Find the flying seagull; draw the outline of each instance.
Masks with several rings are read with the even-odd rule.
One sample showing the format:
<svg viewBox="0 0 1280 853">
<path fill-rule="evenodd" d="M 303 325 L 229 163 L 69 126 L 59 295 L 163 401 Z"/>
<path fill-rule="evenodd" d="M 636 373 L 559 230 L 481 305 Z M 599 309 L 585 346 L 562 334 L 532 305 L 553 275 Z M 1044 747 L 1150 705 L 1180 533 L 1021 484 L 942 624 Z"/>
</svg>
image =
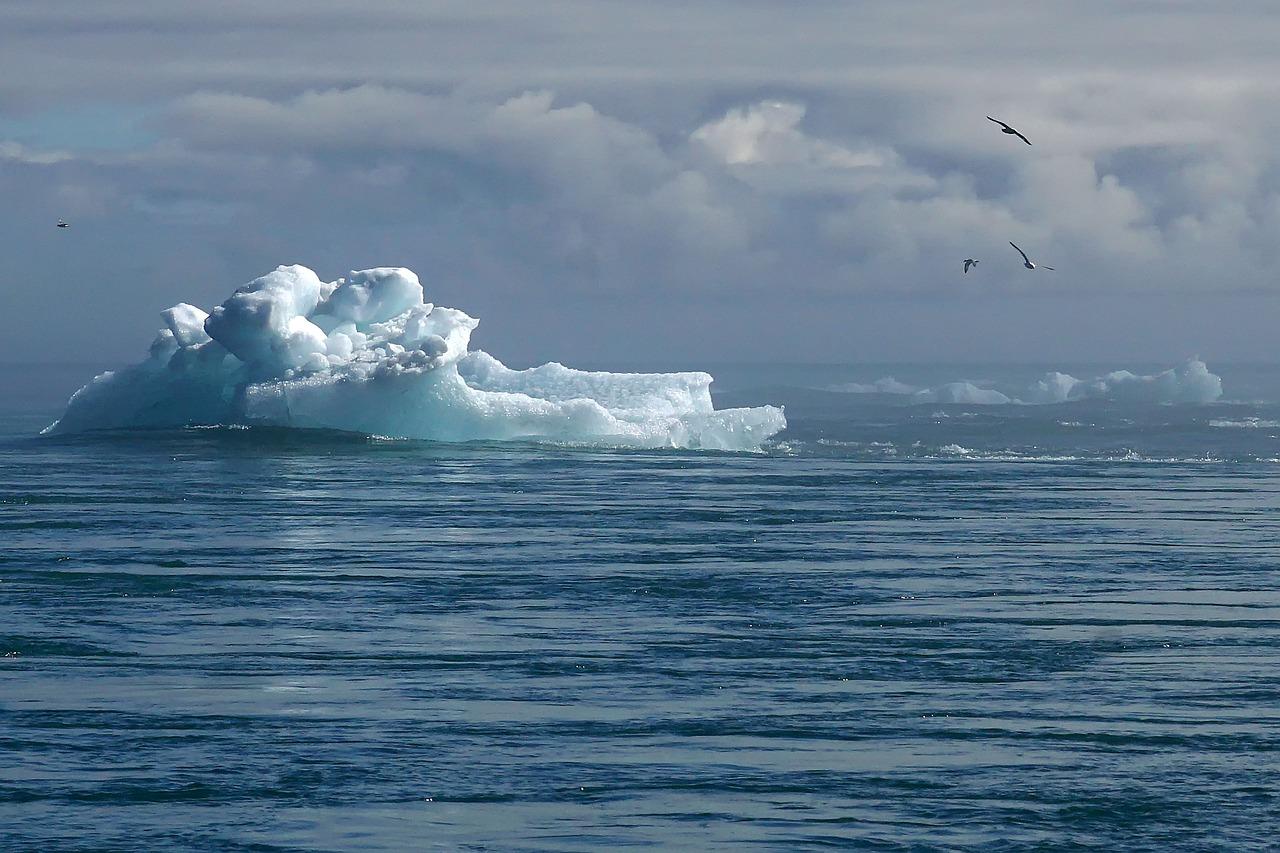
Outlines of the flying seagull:
<svg viewBox="0 0 1280 853">
<path fill-rule="evenodd" d="M 971 259 L 965 259 L 964 264 L 964 272 L 966 275 L 971 267 L 975 267 L 978 265 L 979 261 L 969 258 Z"/>
<path fill-rule="evenodd" d="M 1000 125 L 1001 125 L 1003 133 L 1017 136 L 1028 145 L 1032 144 L 1025 136 L 1009 125 L 1004 122 L 989 116 L 987 116 L 988 119 Z"/>
<path fill-rule="evenodd" d="M 61 228 L 65 228 L 69 227 L 69 224 L 63 220 L 60 219 L 58 222 L 56 227 Z"/>
<path fill-rule="evenodd" d="M 1054 268 L 1042 265 L 1038 265 L 1029 260 L 1025 252 L 1022 250 L 1015 244 L 1010 241 L 1010 245 L 1017 250 L 1024 260 L 1024 267 L 1030 270 L 1033 270 L 1039 268 L 1053 271 Z"/>
</svg>

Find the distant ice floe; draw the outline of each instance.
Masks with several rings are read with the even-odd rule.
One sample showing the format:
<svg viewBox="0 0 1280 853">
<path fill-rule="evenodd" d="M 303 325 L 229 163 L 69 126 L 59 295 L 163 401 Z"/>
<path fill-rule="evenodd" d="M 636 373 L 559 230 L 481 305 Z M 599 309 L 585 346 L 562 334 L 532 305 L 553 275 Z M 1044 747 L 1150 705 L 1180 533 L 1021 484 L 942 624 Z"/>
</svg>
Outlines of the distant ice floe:
<svg viewBox="0 0 1280 853">
<path fill-rule="evenodd" d="M 913 403 L 949 403 L 975 405 L 1040 405 L 1092 400 L 1107 400 L 1138 403 L 1210 403 L 1222 395 L 1222 378 L 1210 372 L 1203 361 L 1193 358 L 1174 368 L 1150 375 L 1140 375 L 1124 370 L 1116 371 L 1088 380 L 1078 379 L 1065 373 L 1050 372 L 1021 392 L 1013 395 L 969 381 L 952 382 L 933 388 L 924 388 L 908 385 L 888 376 L 873 383 L 852 383 L 833 386 L 828 390 L 856 394 L 882 394 L 900 396 Z"/>
<path fill-rule="evenodd" d="M 1213 419 L 1209 421 L 1209 426 L 1215 428 L 1260 429 L 1267 429 L 1280 428 L 1280 421 L 1264 419 L 1254 416 L 1237 420 L 1225 419 Z"/>
<path fill-rule="evenodd" d="M 451 441 L 528 439 L 588 445 L 752 450 L 787 426 L 782 410 L 775 406 L 714 410 L 709 392 L 712 377 L 706 373 L 630 374 L 578 371 L 553 363 L 526 370 L 511 370 L 485 352 L 468 350 L 470 335 L 479 321 L 458 310 L 425 303 L 422 285 L 412 270 L 388 267 L 359 271 L 333 282 L 322 282 L 312 270 L 298 265 L 280 267 L 241 288 L 209 313 L 183 302 L 161 313 L 164 324 L 143 363 L 100 375 L 73 395 L 63 416 L 43 432 L 66 433 L 96 429 L 209 425 L 259 425 L 340 430 L 390 437 Z"/>
</svg>

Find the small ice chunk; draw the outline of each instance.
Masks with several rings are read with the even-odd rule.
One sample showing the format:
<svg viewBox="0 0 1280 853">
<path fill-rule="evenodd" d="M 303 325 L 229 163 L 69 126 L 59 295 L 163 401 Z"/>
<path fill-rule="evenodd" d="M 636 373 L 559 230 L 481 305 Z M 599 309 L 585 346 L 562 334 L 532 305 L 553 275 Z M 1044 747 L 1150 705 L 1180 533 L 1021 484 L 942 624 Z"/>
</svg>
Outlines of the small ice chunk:
<svg viewBox="0 0 1280 853">
<path fill-rule="evenodd" d="M 209 315 L 199 308 L 187 303 L 180 303 L 162 312 L 162 317 L 168 328 L 173 334 L 178 345 L 182 347 L 189 347 L 212 340 L 203 327 Z"/>
<path fill-rule="evenodd" d="M 350 359 L 355 347 L 351 339 L 348 335 L 335 331 L 328 336 L 326 342 L 326 350 L 329 355 L 333 357 L 337 357 L 341 362 Z"/>
<path fill-rule="evenodd" d="M 383 322 L 401 314 L 413 307 L 423 303 L 423 289 L 416 274 L 406 268 L 384 267 L 350 273 L 347 278 L 339 283 L 327 300 L 326 312 L 342 320 L 348 320 L 359 325 Z"/>
<path fill-rule="evenodd" d="M 151 359 L 165 364 L 180 347 L 172 330 L 166 328 L 158 332 L 149 349 L 149 355 Z"/>
<path fill-rule="evenodd" d="M 289 322 L 284 340 L 275 343 L 279 363 L 293 367 L 298 367 L 314 362 L 313 356 L 326 354 L 327 348 L 327 339 L 323 331 L 304 317 L 294 317 Z"/>
<path fill-rule="evenodd" d="M 301 361 L 280 361 L 280 355 L 293 356 L 300 352 L 299 344 L 287 341 L 300 329 L 291 325 L 295 319 L 303 319 L 315 309 L 319 299 L 321 283 L 315 273 L 303 266 L 282 266 L 242 288 L 213 310 L 204 324 L 207 333 L 243 361 L 269 368 L 297 366 Z M 308 326 L 323 340 L 324 332 L 308 322 Z M 303 361 L 316 349 L 308 349 L 303 356 Z"/>
<path fill-rule="evenodd" d="M 313 352 L 302 366 L 303 370 L 311 372 L 324 371 L 330 367 L 330 363 L 326 355 L 320 352 Z"/>
<path fill-rule="evenodd" d="M 448 345 L 442 336 L 432 334 L 428 336 L 420 342 L 419 349 L 434 358 L 438 358 L 444 355 L 448 350 Z"/>
</svg>

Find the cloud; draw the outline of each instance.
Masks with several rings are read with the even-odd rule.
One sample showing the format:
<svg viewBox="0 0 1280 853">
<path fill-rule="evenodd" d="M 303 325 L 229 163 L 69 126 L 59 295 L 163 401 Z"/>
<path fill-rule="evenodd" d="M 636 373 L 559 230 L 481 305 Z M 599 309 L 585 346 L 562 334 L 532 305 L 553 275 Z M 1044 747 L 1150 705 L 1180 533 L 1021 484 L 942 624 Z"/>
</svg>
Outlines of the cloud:
<svg viewBox="0 0 1280 853">
<path fill-rule="evenodd" d="M 691 159 L 686 145 L 664 146 L 652 130 L 609 116 L 584 101 L 560 103 L 550 91 L 529 91 L 498 99 L 417 93 L 372 86 L 312 92 L 281 101 L 205 92 L 181 100 L 163 121 L 170 144 L 199 164 L 239 159 L 266 184 L 259 193 L 274 184 L 282 196 L 309 192 L 289 176 L 301 173 L 307 185 L 342 191 L 345 205 L 393 212 L 423 226 L 425 242 L 440 241 L 440 250 L 479 258 L 491 276 L 498 267 L 512 286 L 525 288 L 553 281 L 556 289 L 619 291 L 636 288 L 725 285 L 714 273 L 733 269 L 751 258 L 753 201 L 722 170 L 707 172 Z M 299 216 L 323 215 L 323 208 L 307 207 Z M 441 231 L 430 231 L 444 218 L 450 223 Z M 233 203 L 235 195 L 214 202 Z"/>
<path fill-rule="evenodd" d="M 1249 1 L 1212 11 L 1183 4 L 1007 4 L 978 0 L 959 18 L 924 0 L 855 5 L 708 2 L 691 7 L 554 0 L 532 7 L 445 0 L 433 4 L 229 1 L 213 13 L 147 0 L 15 7 L 0 34 L 0 191 L 32 201 L 0 212 L 0 250 L 41 262 L 51 281 L 121 262 L 118 298 L 144 302 L 191 264 L 244 281 L 279 263 L 299 260 L 336 276 L 352 266 L 404 263 L 494 324 L 503 312 L 482 302 L 585 306 L 593 297 L 665 313 L 751 353 L 759 346 L 719 327 L 712 306 L 732 302 L 748 318 L 793 313 L 776 346 L 818 341 L 798 317 L 867 317 L 905 299 L 920 320 L 942 328 L 960 303 L 1013 329 L 1043 309 L 1027 299 L 1096 300 L 1118 296 L 1169 305 L 1233 293 L 1241 324 L 1267 311 L 1280 251 L 1280 156 L 1270 142 L 1280 128 L 1280 60 L 1272 46 L 1278 10 Z M 36 225 L 61 215 L 76 218 L 75 241 L 45 244 Z M 1060 270 L 1039 276 L 1021 269 L 1009 239 Z M 1007 118 L 1033 139 L 1031 149 L 1000 135 L 986 114 Z M 975 275 L 955 277 L 965 256 L 984 261 Z M 0 324 L 0 343 L 23 333 L 20 320 Z M 891 350 L 903 339 L 866 321 Z M 104 111 L 113 115 L 109 150 L 101 143 Z M 851 346 L 852 336 L 834 333 L 827 347 Z M 1162 331 L 1108 332 L 1113 339 Z"/>
<path fill-rule="evenodd" d="M 857 169 L 884 166 L 884 157 L 870 150 L 854 151 L 840 145 L 809 137 L 798 128 L 807 111 L 802 104 L 774 101 L 766 101 L 744 108 L 730 110 L 722 119 L 704 125 L 691 134 L 694 140 L 701 143 L 730 166 L 745 165 L 802 164 L 821 169 Z"/>
<path fill-rule="evenodd" d="M 0 160 L 6 160 L 38 165 L 50 165 L 71 160 L 73 155 L 65 151 L 33 149 L 13 141 L 0 141 Z"/>
<path fill-rule="evenodd" d="M 352 215 L 373 228 L 393 218 L 421 227 L 424 242 L 456 268 L 506 279 L 513 286 L 613 292 L 761 292 L 784 280 L 791 292 L 919 293 L 954 287 L 939 270 L 970 254 L 990 259 L 981 278 L 988 291 L 1108 287 L 1220 290 L 1255 283 L 1277 250 L 1261 235 L 1279 214 L 1280 182 L 1273 156 L 1234 140 L 1223 146 L 1179 147 L 1175 157 L 1146 157 L 1139 172 L 1127 160 L 1124 146 L 1104 155 L 1052 145 L 1007 151 L 995 165 L 990 152 L 937 164 L 927 154 L 858 135 L 823 135 L 810 129 L 809 108 L 800 101 L 769 99 L 737 106 L 699 122 L 681 137 L 541 89 L 497 97 L 455 91 L 435 94 L 364 84 L 276 99 L 232 93 L 200 92 L 178 99 L 160 120 L 161 143 L 131 154 L 92 154 L 81 163 L 122 183 L 131 181 L 134 212 L 202 225 L 288 217 L 296 226 L 322 233 Z M 1006 244 L 1012 239 L 1068 275 L 1030 282 Z M 1206 275 L 1205 253 L 1232 256 L 1225 275 Z M 1006 142 L 980 119 L 977 130 L 993 148 Z M 13 159 L 27 150 L 8 143 L 0 152 Z"/>
<path fill-rule="evenodd" d="M 852 147 L 840 142 L 813 137 L 800 128 L 807 111 L 804 104 L 781 101 L 765 101 L 745 107 L 732 109 L 723 118 L 703 124 L 691 134 L 690 140 L 736 178 L 764 193 L 782 195 L 802 194 L 831 195 L 863 192 L 873 189 L 923 189 L 932 186 L 934 180 L 928 175 L 906 168 L 893 148 L 859 143 Z"/>
</svg>

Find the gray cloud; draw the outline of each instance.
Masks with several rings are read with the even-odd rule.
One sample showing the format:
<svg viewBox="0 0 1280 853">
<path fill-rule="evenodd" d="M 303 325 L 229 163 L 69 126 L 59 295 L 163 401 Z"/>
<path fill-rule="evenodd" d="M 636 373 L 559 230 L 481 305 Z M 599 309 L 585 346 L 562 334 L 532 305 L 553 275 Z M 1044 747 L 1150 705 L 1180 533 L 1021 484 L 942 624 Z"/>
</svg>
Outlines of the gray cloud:
<svg viewBox="0 0 1280 853">
<path fill-rule="evenodd" d="M 1160 359 L 1219 350 L 1236 357 L 1270 357 L 1270 341 L 1242 341 L 1228 329 L 1276 316 L 1274 265 L 1280 260 L 1280 159 L 1270 143 L 1280 123 L 1277 11 L 1260 2 L 1209 12 L 1193 4 L 974 4 L 962 17 L 935 3 L 677 5 L 612 3 L 462 4 L 232 3 L 209 9 L 134 0 L 86 4 L 0 4 L 0 191 L 32 202 L 0 210 L 0 249 L 32 271 L 10 276 L 8 317 L 0 320 L 0 358 L 22 357 L 38 339 L 25 317 L 57 314 L 72 282 L 100 281 L 68 315 L 73 357 L 92 354 L 110 317 L 109 345 L 125 356 L 149 333 L 155 311 L 179 300 L 211 302 L 275 263 L 302 261 L 333 277 L 357 266 L 401 262 L 420 270 L 432 298 L 466 308 L 537 355 L 720 352 L 739 359 L 778 349 L 797 357 L 920 357 L 916 335 L 929 334 L 940 355 L 1009 357 L 1011 340 L 969 342 L 925 332 L 956 316 L 989 337 L 1029 323 L 1078 342 L 1078 354 L 1137 353 Z M 107 103 L 136 118 L 137 145 L 95 147 L 92 117 Z M 1135 327 L 1070 322 L 1061 301 L 1085 300 L 1129 318 Z M 1060 271 L 1027 275 L 1011 255 L 1010 238 Z M 1186 336 L 1186 327 L 1215 296 L 1235 312 Z M 983 115 L 1008 117 L 1036 142 L 1031 149 L 1001 136 Z M 983 257 L 980 275 L 956 278 L 959 258 Z M 71 234 L 43 233 L 58 215 L 75 219 Z M 40 143 L 41 117 L 58 113 L 58 130 Z M 5 133 L 5 117 L 22 120 L 22 138 Z M 83 142 L 74 145 L 76 110 L 84 110 Z M 866 318 L 875 312 L 900 324 L 896 330 Z M 1056 299 L 1058 322 L 1042 313 Z"/>
</svg>

